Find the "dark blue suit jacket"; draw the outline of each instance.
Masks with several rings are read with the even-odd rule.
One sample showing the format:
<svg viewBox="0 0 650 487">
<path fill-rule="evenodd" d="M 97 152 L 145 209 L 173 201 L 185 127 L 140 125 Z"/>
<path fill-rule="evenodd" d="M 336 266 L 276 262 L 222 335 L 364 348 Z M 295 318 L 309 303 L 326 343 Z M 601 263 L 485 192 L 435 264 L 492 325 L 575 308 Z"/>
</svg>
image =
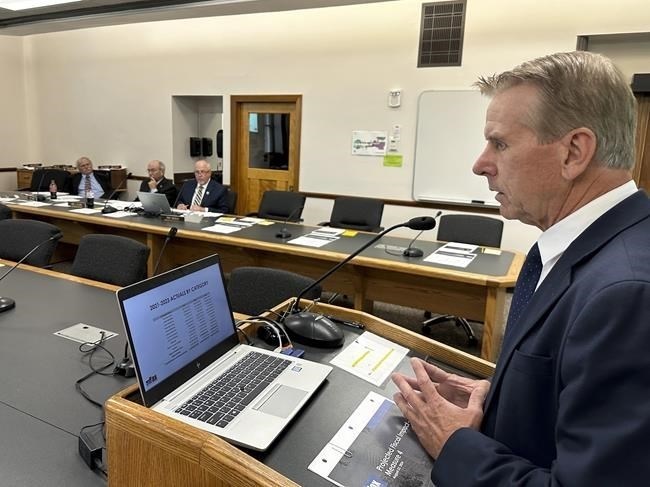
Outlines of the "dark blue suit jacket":
<svg viewBox="0 0 650 487">
<path fill-rule="evenodd" d="M 207 207 L 211 212 L 228 213 L 227 194 L 228 189 L 211 179 L 204 191 L 203 197 L 200 206 Z M 196 180 L 184 182 L 179 195 L 177 204 L 183 203 L 189 207 L 195 190 L 197 186 Z"/>
<path fill-rule="evenodd" d="M 641 190 L 617 205 L 593 223 L 567 249 L 537 290 L 508 347 L 502 350 L 484 408 L 485 414 L 481 432 L 465 428 L 455 432 L 444 446 L 431 474 L 437 487 L 456 486 L 567 486 L 576 487 L 649 485 L 650 479 L 650 255 L 650 200 Z"/>
</svg>

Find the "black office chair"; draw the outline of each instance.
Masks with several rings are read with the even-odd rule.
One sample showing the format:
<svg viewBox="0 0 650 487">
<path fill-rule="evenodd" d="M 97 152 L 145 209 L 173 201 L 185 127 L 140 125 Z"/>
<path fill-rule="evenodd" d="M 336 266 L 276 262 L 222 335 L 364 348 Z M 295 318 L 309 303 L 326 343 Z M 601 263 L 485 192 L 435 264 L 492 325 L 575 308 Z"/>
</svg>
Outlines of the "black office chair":
<svg viewBox="0 0 650 487">
<path fill-rule="evenodd" d="M 441 216 L 437 236 L 439 241 L 464 243 L 488 247 L 500 247 L 502 238 L 503 226 L 503 221 L 495 218 L 465 214 L 450 214 Z M 432 326 L 439 323 L 452 320 L 467 333 L 468 345 L 474 345 L 478 342 L 469 323 L 465 318 L 452 315 L 444 314 L 425 320 L 422 325 L 422 332 L 426 335 L 430 334 Z"/>
<path fill-rule="evenodd" d="M 303 289 L 314 283 L 313 279 L 291 272 L 274 268 L 258 267 L 240 267 L 233 270 L 230 274 L 227 287 L 233 311 L 254 316 L 259 314 L 271 308 L 292 297 L 296 297 Z M 305 294 L 304 299 L 315 299 L 320 298 L 322 290 L 320 284 Z"/>
<path fill-rule="evenodd" d="M 346 196 L 342 196 L 335 199 L 329 222 L 321 222 L 318 225 L 372 232 L 378 232 L 382 231 L 381 222 L 384 206 L 384 202 L 378 199 Z"/>
<path fill-rule="evenodd" d="M 10 208 L 5 205 L 0 203 L 0 220 L 11 219 L 12 217 L 12 212 Z"/>
<path fill-rule="evenodd" d="M 22 219 L 6 219 L 0 221 L 0 258 L 17 261 L 24 257 L 38 245 L 43 244 L 23 262 L 33 266 L 43 267 L 48 266 L 61 234 L 60 229 L 54 225 L 36 220 Z M 51 238 L 58 235 L 58 237 L 48 241 Z"/>
<path fill-rule="evenodd" d="M 120 286 L 126 286 L 147 278 L 147 261 L 151 250 L 145 245 L 133 239 L 116 235 L 88 234 L 81 238 L 71 269 L 70 273 L 77 276 Z"/>
<path fill-rule="evenodd" d="M 227 207 L 228 205 L 227 213 L 232 215 L 236 214 L 236 207 L 237 199 L 238 195 L 237 192 L 230 189 L 229 188 L 226 197 Z"/>
<path fill-rule="evenodd" d="M 270 190 L 264 192 L 257 212 L 248 214 L 248 216 L 255 216 L 268 219 L 293 222 L 300 222 L 306 199 L 305 195 L 295 192 Z"/>
<path fill-rule="evenodd" d="M 69 172 L 61 169 L 38 169 L 33 172 L 30 188 L 30 191 L 48 191 L 51 180 L 54 180 L 57 186 L 58 191 L 62 191 L 69 192 L 70 176 Z"/>
</svg>

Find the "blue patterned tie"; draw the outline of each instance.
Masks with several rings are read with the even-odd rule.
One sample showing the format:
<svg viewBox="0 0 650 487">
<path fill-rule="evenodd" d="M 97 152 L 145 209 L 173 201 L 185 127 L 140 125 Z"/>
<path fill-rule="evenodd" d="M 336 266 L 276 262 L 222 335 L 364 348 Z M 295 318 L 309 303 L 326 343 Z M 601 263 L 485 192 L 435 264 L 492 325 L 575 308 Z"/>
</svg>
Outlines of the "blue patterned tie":
<svg viewBox="0 0 650 487">
<path fill-rule="evenodd" d="M 534 293 L 542 270 L 542 263 L 538 245 L 535 243 L 528 253 L 517 280 L 512 300 L 503 341 L 502 350 L 506 345 L 506 341 L 512 337 L 519 321 Z"/>
</svg>

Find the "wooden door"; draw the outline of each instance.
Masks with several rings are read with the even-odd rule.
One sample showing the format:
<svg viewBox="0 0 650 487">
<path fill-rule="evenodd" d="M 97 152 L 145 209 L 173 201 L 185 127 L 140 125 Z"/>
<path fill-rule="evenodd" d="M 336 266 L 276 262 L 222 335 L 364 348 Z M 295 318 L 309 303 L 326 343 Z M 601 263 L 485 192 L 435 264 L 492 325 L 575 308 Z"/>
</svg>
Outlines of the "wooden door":
<svg viewBox="0 0 650 487">
<path fill-rule="evenodd" d="M 231 186 L 238 194 L 236 213 L 243 214 L 257 211 L 263 192 L 269 190 L 298 191 L 300 143 L 301 105 L 301 95 L 257 95 L 253 96 L 231 96 L 231 125 L 232 129 Z"/>
</svg>

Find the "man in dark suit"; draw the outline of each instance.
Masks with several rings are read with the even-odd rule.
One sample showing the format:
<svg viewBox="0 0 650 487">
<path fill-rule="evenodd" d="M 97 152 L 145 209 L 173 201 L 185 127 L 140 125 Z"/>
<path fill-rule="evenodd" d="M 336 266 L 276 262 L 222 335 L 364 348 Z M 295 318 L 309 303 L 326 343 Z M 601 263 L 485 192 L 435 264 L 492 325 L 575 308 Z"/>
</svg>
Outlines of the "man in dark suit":
<svg viewBox="0 0 650 487">
<path fill-rule="evenodd" d="M 208 211 L 220 213 L 225 213 L 228 211 L 227 198 L 227 189 L 222 185 L 211 179 L 212 172 L 210 164 L 204 160 L 200 160 L 195 163 L 195 180 L 186 182 L 181 189 L 177 207 L 179 209 L 189 209 L 193 211 Z"/>
<path fill-rule="evenodd" d="M 100 173 L 94 173 L 93 164 L 89 157 L 81 156 L 76 162 L 78 172 L 72 176 L 70 191 L 72 195 L 77 195 L 86 196 L 86 192 L 89 191 L 92 193 L 94 198 L 105 198 L 111 191 L 109 179 Z"/>
<path fill-rule="evenodd" d="M 164 163 L 158 160 L 152 160 L 147 165 L 147 170 L 150 180 L 142 182 L 139 191 L 144 192 L 157 192 L 165 195 L 169 202 L 170 206 L 173 206 L 176 202 L 178 191 L 173 182 L 169 179 L 165 178 L 165 167 Z"/>
<path fill-rule="evenodd" d="M 543 232 L 529 253 L 516 286 L 502 348 L 491 383 L 458 377 L 417 359 L 412 361 L 415 378 L 394 374 L 393 379 L 399 390 L 394 399 L 431 456 L 436 459 L 431 476 L 436 486 L 540 486 L 561 485 L 575 487 L 648 485 L 650 473 L 650 352 L 650 201 L 644 191 L 638 191 L 630 173 L 634 164 L 635 100 L 627 81 L 608 59 L 586 51 L 548 55 L 476 83 L 483 93 L 492 97 L 485 123 L 486 148 L 474 165 L 474 172 L 487 178 L 490 189 L 496 191 L 502 216 L 539 227 Z M 533 296 L 524 300 L 526 288 Z"/>
</svg>

